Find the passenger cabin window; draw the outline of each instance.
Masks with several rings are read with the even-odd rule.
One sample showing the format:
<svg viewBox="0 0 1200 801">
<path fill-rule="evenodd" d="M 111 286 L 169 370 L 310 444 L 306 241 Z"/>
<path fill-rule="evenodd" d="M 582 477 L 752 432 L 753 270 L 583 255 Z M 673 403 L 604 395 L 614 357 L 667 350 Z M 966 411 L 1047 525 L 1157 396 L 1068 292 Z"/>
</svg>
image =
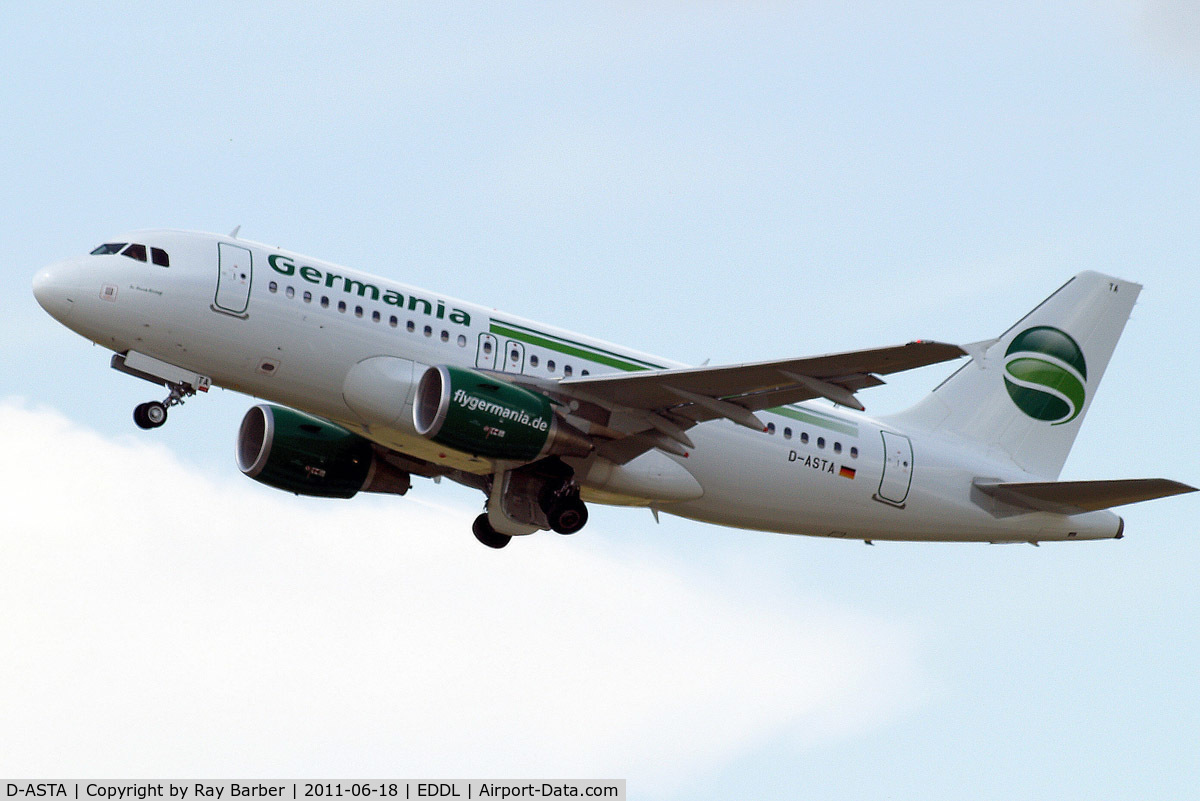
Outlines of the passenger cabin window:
<svg viewBox="0 0 1200 801">
<path fill-rule="evenodd" d="M 143 262 L 147 262 L 147 253 L 146 246 L 142 244 L 130 244 L 121 254 L 131 258 Z"/>
<path fill-rule="evenodd" d="M 92 251 L 90 255 L 110 255 L 118 253 L 125 247 L 126 243 L 106 243 L 108 244 L 103 244 Z"/>
<path fill-rule="evenodd" d="M 535 354 L 529 356 L 529 363 L 531 367 L 536 368 L 539 363 L 539 357 Z"/>
<path fill-rule="evenodd" d="M 151 247 L 151 258 L 153 263 L 158 266 L 165 267 L 169 267 L 170 266 L 168 254 L 162 248 Z"/>
<path fill-rule="evenodd" d="M 569 377 L 573 374 L 573 367 L 569 365 L 565 365 L 563 369 L 564 376 Z"/>
</svg>

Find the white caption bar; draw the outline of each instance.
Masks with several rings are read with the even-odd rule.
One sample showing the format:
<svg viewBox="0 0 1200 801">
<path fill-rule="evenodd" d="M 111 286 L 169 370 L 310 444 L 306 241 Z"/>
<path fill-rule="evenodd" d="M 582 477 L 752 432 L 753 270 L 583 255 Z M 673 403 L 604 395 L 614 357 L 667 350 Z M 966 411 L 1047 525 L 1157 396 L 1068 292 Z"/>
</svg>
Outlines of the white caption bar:
<svg viewBox="0 0 1200 801">
<path fill-rule="evenodd" d="M 4 801 L 27 801 L 31 799 L 62 799 L 66 801 L 144 801 L 148 799 L 167 799 L 171 801 L 229 801 L 233 799 L 285 799 L 289 801 L 306 801 L 334 799 L 370 799 L 374 801 L 398 801 L 402 799 L 497 799 L 506 801 L 513 799 L 584 798 L 626 801 L 626 780 L 526 780 L 494 781 L 472 780 L 422 781 L 408 780 L 260 781 L 69 781 L 58 782 L 0 780 Z"/>
</svg>

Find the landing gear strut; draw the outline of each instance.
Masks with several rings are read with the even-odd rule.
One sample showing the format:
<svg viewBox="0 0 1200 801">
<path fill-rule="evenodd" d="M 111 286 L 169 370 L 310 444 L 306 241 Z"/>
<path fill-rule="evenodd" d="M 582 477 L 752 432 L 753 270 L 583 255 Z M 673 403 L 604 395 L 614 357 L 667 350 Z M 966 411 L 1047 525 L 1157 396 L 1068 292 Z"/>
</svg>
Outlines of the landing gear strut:
<svg viewBox="0 0 1200 801">
<path fill-rule="evenodd" d="M 141 404 L 134 408 L 133 417 L 134 421 L 141 429 L 154 429 L 162 426 L 166 421 L 168 416 L 167 409 L 171 406 L 182 405 L 186 398 L 196 394 L 196 390 L 187 385 L 173 383 L 170 387 L 170 394 L 163 402 L 153 401 Z"/>
<path fill-rule="evenodd" d="M 472 528 L 473 534 L 479 542 L 488 547 L 495 549 L 501 549 L 508 545 L 513 537 L 495 531 L 488 519 L 488 515 L 485 513 L 478 516 L 474 522 Z"/>
</svg>

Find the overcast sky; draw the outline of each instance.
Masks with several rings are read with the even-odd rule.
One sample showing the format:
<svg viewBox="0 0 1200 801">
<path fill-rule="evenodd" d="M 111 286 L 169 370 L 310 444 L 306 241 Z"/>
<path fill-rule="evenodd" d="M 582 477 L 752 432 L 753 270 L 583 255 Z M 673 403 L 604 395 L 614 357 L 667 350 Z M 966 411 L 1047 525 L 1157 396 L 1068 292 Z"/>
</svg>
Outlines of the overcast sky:
<svg viewBox="0 0 1200 801">
<path fill-rule="evenodd" d="M 46 317 L 28 290 L 35 269 L 135 228 L 165 226 L 226 232 L 240 224 L 245 236 L 687 362 L 736 362 L 893 344 L 924 337 L 965 343 L 997 335 L 1081 268 L 1102 270 L 1146 285 L 1062 478 L 1171 477 L 1197 485 L 1200 257 L 1200 11 L 1193 2 L 1112 0 L 1098 3 L 832 3 L 296 4 L 8 4 L 0 11 L 3 124 L 0 210 L 9 290 L 0 295 L 0 493 L 0 776 L 172 778 L 628 778 L 630 798 L 1112 799 L 1190 797 L 1200 779 L 1198 500 L 1185 497 L 1125 508 L 1125 540 L 1037 547 L 850 543 L 726 530 L 635 510 L 599 509 L 577 537 L 534 536 L 492 553 L 469 535 L 479 493 L 420 480 L 406 498 L 303 500 L 249 482 L 233 467 L 233 437 L 250 399 L 221 391 L 188 403 L 158 432 L 134 429 L 131 408 L 160 390 L 108 369 L 108 355 Z M 869 412 L 898 411 L 931 389 L 948 371 L 934 366 L 861 394 Z"/>
</svg>

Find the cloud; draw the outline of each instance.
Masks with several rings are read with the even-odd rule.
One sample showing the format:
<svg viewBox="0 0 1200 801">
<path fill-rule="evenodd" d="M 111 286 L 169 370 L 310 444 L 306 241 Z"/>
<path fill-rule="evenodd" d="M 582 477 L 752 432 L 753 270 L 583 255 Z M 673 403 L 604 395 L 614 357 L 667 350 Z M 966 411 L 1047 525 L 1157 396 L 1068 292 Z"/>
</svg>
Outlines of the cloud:
<svg viewBox="0 0 1200 801">
<path fill-rule="evenodd" d="M 0 429 L 7 447 L 0 477 L 6 499 L 0 548 L 0 770 L 11 775 L 319 777 L 628 777 L 640 795 L 664 793 L 777 737 L 794 738 L 797 747 L 879 727 L 920 696 L 911 632 L 776 589 L 721 586 L 713 578 L 601 552 L 602 538 L 531 537 L 499 553 L 480 547 L 468 533 L 472 513 L 394 497 L 319 502 L 274 492 L 234 476 L 209 477 L 141 438 L 107 439 L 52 412 L 0 400 Z"/>
</svg>

